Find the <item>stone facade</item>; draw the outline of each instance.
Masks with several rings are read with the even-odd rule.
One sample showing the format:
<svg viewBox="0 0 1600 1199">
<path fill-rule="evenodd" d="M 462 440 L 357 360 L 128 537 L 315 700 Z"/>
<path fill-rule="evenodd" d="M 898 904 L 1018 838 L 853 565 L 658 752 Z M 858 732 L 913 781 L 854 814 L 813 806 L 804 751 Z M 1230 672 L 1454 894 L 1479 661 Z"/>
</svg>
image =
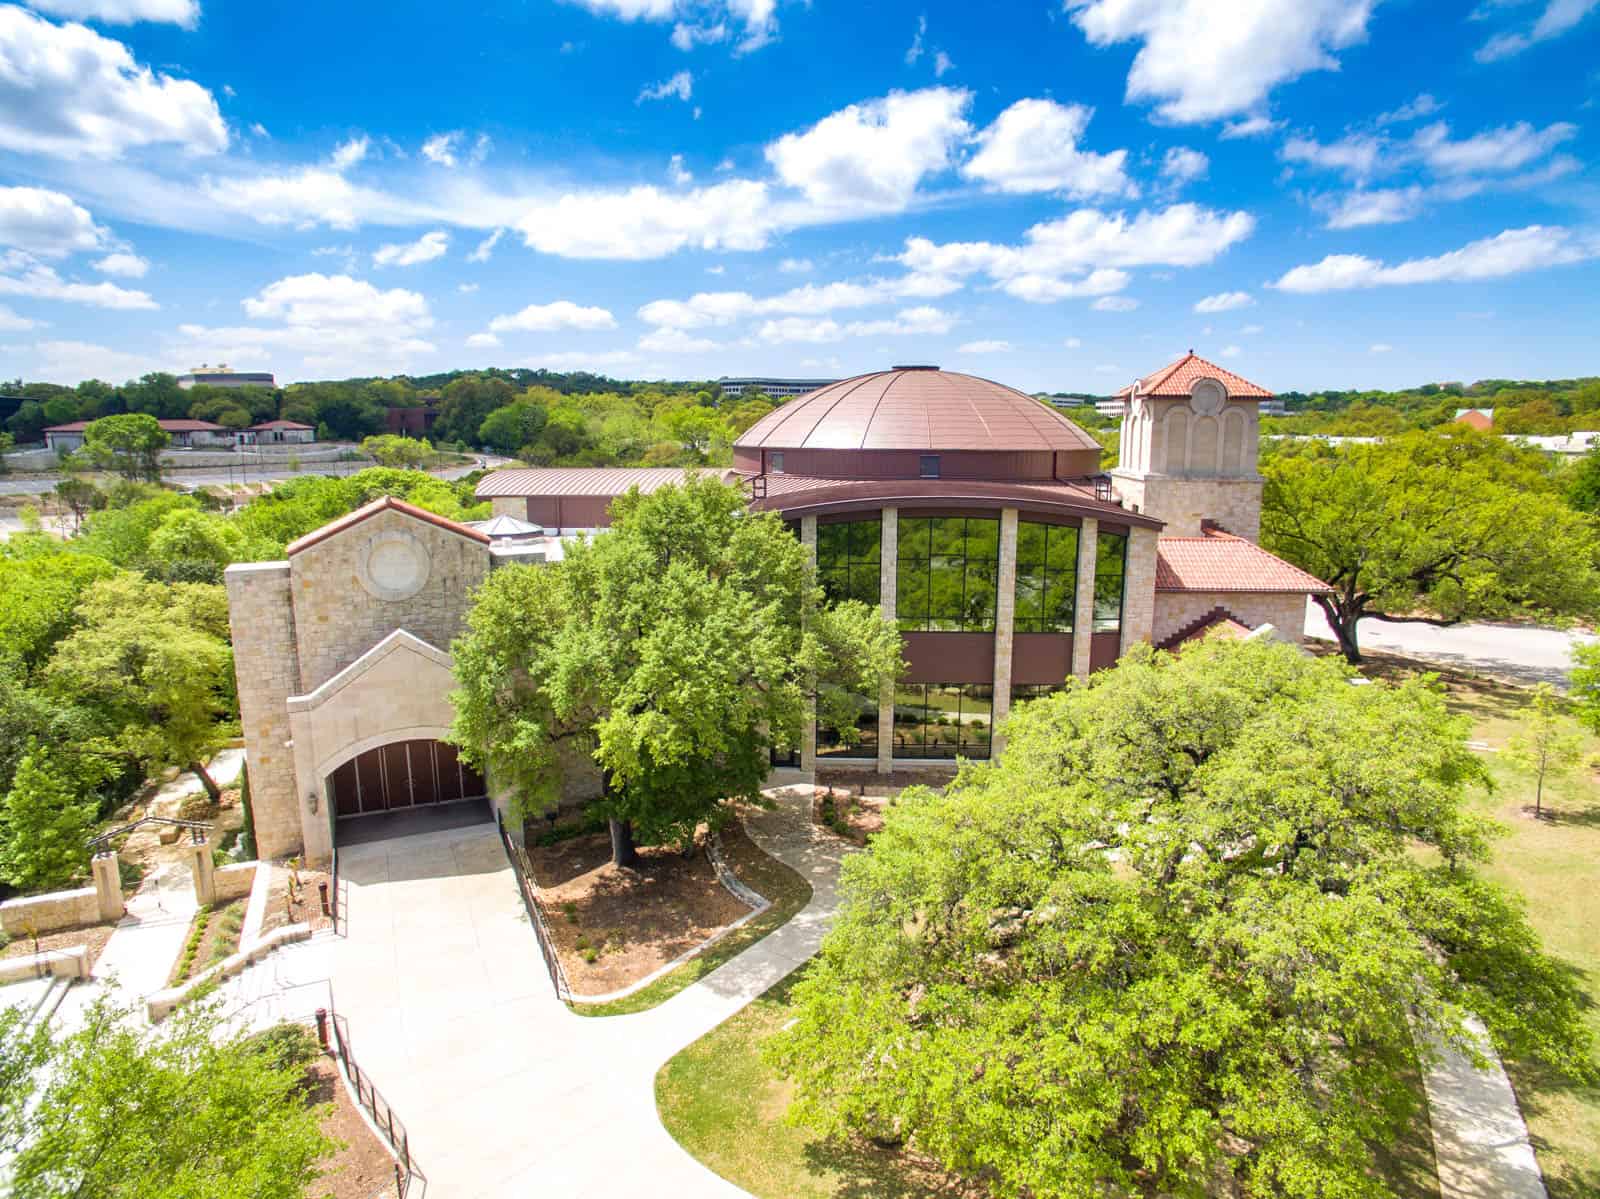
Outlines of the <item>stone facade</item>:
<svg viewBox="0 0 1600 1199">
<path fill-rule="evenodd" d="M 1228 480 L 1219 479 L 1191 480 L 1129 475 L 1119 469 L 1111 471 L 1117 495 L 1127 507 L 1165 522 L 1164 536 L 1200 536 L 1202 519 L 1212 521 L 1231 533 L 1252 541 L 1259 540 L 1262 482 L 1259 478 Z"/>
<path fill-rule="evenodd" d="M 1151 640 L 1154 621 L 1156 557 L 1158 534 L 1150 529 L 1135 527 L 1130 530 L 1124 588 L 1124 602 L 1121 623 L 1121 652 L 1125 653 L 1137 642 Z"/>
<path fill-rule="evenodd" d="M 0 904 L 0 929 L 12 938 L 21 939 L 35 933 L 40 934 L 101 921 L 97 889 L 90 887 L 10 900 Z"/>
<path fill-rule="evenodd" d="M 884 621 L 892 626 L 897 622 L 898 582 L 898 509 L 885 507 L 881 512 L 880 558 L 880 604 Z M 877 771 L 881 774 L 891 774 L 893 769 L 894 719 L 895 686 L 893 679 L 885 679 L 880 687 L 877 754 Z"/>
<path fill-rule="evenodd" d="M 288 697 L 301 690 L 288 562 L 231 565 L 223 575 L 228 594 L 242 732 L 246 743 L 250 796 L 258 853 L 265 859 L 298 853 L 303 843 L 287 705 Z"/>
<path fill-rule="evenodd" d="M 1077 678 L 1088 678 L 1091 668 L 1092 632 L 1098 538 L 1098 521 L 1093 518 L 1084 518 L 1081 523 L 1078 546 L 1075 610 L 1079 614 L 1074 630 L 1072 650 L 1072 675 Z"/>
<path fill-rule="evenodd" d="M 1244 592 L 1212 593 L 1190 592 L 1156 592 L 1152 640 L 1158 645 L 1187 629 L 1220 606 L 1240 622 L 1253 628 L 1270 623 L 1286 640 L 1300 640 L 1304 634 L 1306 598 L 1303 593 Z"/>
<path fill-rule="evenodd" d="M 991 714 L 991 751 L 996 757 L 1004 750 L 1004 738 L 998 731 L 1009 713 L 1015 626 L 1015 600 L 1019 511 L 1015 508 L 1003 508 L 1001 514 L 994 645 L 995 659 Z"/>
</svg>

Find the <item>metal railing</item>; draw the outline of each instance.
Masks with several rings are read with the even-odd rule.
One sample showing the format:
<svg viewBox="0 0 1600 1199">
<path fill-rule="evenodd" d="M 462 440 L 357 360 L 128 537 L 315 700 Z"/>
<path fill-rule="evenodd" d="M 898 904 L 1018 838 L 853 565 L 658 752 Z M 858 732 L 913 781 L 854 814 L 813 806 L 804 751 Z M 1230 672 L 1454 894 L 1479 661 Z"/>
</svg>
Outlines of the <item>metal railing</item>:
<svg viewBox="0 0 1600 1199">
<path fill-rule="evenodd" d="M 396 1191 L 400 1199 L 420 1199 L 426 1192 L 427 1180 L 411 1155 L 408 1133 L 392 1108 L 361 1069 L 352 1052 L 348 1024 L 336 1011 L 318 1011 L 315 1017 L 319 1034 L 337 1055 L 358 1101 L 386 1141 L 395 1159 Z M 325 1032 L 325 1024 L 332 1027 Z"/>
<path fill-rule="evenodd" d="M 557 997 L 561 1002 L 569 1002 L 571 992 L 543 912 L 532 877 L 531 865 L 524 849 L 513 841 L 506 830 L 502 814 L 496 811 L 496 821 L 501 840 L 517 882 Z"/>
<path fill-rule="evenodd" d="M 107 847 L 112 840 L 148 825 L 160 825 L 189 830 L 193 842 L 199 844 L 211 828 L 210 822 L 187 820 L 157 816 L 146 816 L 140 819 L 100 834 L 88 840 L 85 846 L 92 852 L 98 852 Z"/>
</svg>

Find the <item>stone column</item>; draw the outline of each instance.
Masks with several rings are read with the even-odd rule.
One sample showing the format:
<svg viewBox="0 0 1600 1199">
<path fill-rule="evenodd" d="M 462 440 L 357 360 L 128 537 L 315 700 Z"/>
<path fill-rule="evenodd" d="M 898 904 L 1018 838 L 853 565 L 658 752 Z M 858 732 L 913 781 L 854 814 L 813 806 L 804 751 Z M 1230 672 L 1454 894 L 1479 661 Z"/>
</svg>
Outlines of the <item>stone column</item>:
<svg viewBox="0 0 1600 1199">
<path fill-rule="evenodd" d="M 209 905 L 215 901 L 216 895 L 212 857 L 212 848 L 208 838 L 189 846 L 194 888 L 197 901 L 200 905 Z"/>
<path fill-rule="evenodd" d="M 1152 640 L 1154 612 L 1157 545 L 1158 533 L 1154 530 L 1136 527 L 1131 530 L 1128 546 L 1121 631 L 1120 653 L 1126 653 L 1136 642 Z"/>
<path fill-rule="evenodd" d="M 1078 678 L 1087 678 L 1090 672 L 1098 525 L 1097 519 L 1084 517 L 1079 532 L 1075 609 L 1073 636 L 1072 675 Z"/>
<path fill-rule="evenodd" d="M 92 876 L 96 893 L 99 918 L 104 922 L 113 922 L 121 919 L 126 910 L 122 894 L 118 856 L 113 850 L 95 854 L 92 860 Z"/>
<path fill-rule="evenodd" d="M 1014 609 L 1017 566 L 1018 510 L 1014 508 L 1003 508 L 1001 514 L 994 642 L 994 659 L 991 720 L 991 757 L 998 757 L 1004 749 L 1004 738 L 996 732 L 1009 712 L 1014 638 Z"/>
<path fill-rule="evenodd" d="M 801 769 L 808 773 L 814 772 L 816 767 L 816 726 L 814 705 L 812 705 L 802 731 L 801 754 Z M 816 565 L 817 543 L 817 518 L 813 515 L 806 515 L 801 518 L 801 542 L 806 549 L 813 567 Z M 813 691 L 815 686 L 814 679 L 812 685 Z"/>
<path fill-rule="evenodd" d="M 897 624 L 897 572 L 898 512 L 897 508 L 884 508 L 881 512 L 880 570 L 880 603 L 884 620 L 893 628 Z M 895 680 L 885 678 L 880 685 L 878 723 L 877 772 L 886 775 L 893 772 L 894 711 Z"/>
</svg>

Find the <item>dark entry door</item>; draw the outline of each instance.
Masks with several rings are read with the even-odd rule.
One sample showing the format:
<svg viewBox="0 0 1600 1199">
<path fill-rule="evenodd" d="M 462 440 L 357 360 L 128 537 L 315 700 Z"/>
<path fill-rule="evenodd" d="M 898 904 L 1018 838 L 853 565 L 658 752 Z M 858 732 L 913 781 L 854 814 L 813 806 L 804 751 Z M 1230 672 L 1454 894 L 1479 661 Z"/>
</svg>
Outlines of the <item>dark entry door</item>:
<svg viewBox="0 0 1600 1199">
<path fill-rule="evenodd" d="M 460 760 L 454 746 L 431 740 L 414 740 L 392 743 L 366 751 L 334 771 L 326 780 L 338 819 L 379 812 L 486 796 L 484 778 Z"/>
</svg>

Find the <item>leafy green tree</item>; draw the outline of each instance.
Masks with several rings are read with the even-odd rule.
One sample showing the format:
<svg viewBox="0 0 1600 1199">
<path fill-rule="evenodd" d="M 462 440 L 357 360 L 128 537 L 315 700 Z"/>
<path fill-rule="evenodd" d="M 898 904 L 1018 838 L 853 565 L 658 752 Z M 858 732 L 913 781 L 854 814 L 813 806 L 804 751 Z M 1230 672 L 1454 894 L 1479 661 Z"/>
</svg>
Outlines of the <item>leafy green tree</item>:
<svg viewBox="0 0 1600 1199">
<path fill-rule="evenodd" d="M 1600 516 L 1600 446 L 1597 446 L 1568 468 L 1563 480 L 1567 501 L 1573 508 L 1591 515 Z"/>
<path fill-rule="evenodd" d="M 380 466 L 401 469 L 414 469 L 422 466 L 434 457 L 434 448 L 426 439 L 414 439 L 391 434 L 366 437 L 362 442 L 362 451 L 376 461 Z"/>
<path fill-rule="evenodd" d="M 1465 744 L 1466 725 L 1426 683 L 1351 687 L 1349 667 L 1278 644 L 1206 642 L 1174 657 L 1142 648 L 1088 681 L 1023 706 L 1007 721 L 1008 751 L 998 763 L 966 766 L 943 797 L 921 788 L 902 793 L 870 847 L 844 862 L 842 912 L 794 997 L 798 1017 L 770 1051 L 796 1082 L 794 1117 L 831 1134 L 901 1139 L 1002 1196 L 1385 1196 L 1371 1152 L 1421 1116 L 1410 1081 L 1414 1061 L 1434 1052 L 1414 1025 L 1467 1048 L 1467 1013 L 1479 1015 L 1501 1052 L 1542 1060 L 1580 1080 L 1599 1077 L 1582 991 L 1561 964 L 1543 954 L 1517 903 L 1476 873 L 1492 829 L 1465 801 L 1485 770 Z"/>
<path fill-rule="evenodd" d="M 515 395 L 513 385 L 503 378 L 471 375 L 456 378 L 443 389 L 434 435 L 439 441 L 473 443 L 484 422 L 494 411 L 511 403 Z"/>
<path fill-rule="evenodd" d="M 0 476 L 8 472 L 8 466 L 4 454 L 14 448 L 15 440 L 12 434 L 7 432 L 0 432 Z"/>
<path fill-rule="evenodd" d="M 67 475 L 56 484 L 55 491 L 58 500 L 72 512 L 74 519 L 74 533 L 81 531 L 84 517 L 93 509 L 105 506 L 105 496 L 93 482 L 75 475 Z"/>
<path fill-rule="evenodd" d="M 1263 461 L 1264 486 L 1262 545 L 1331 584 L 1334 594 L 1315 597 L 1349 662 L 1359 661 L 1358 623 L 1361 619 L 1422 620 L 1438 624 L 1525 612 L 1563 614 L 1593 611 L 1600 593 L 1600 544 L 1593 521 L 1571 510 L 1554 491 L 1538 457 L 1462 428 L 1447 434 L 1414 433 L 1375 445 L 1312 446 L 1300 453 L 1276 453 Z"/>
<path fill-rule="evenodd" d="M 34 744 L 23 756 L 0 806 L 0 879 L 27 894 L 64 888 L 86 874 L 90 856 L 85 846 L 95 824 L 98 804 L 94 798 L 83 799 L 82 783 L 100 780 L 75 780 L 39 746 Z"/>
<path fill-rule="evenodd" d="M 0 1014 L 0 1155 L 13 1152 L 9 1194 L 18 1199 L 172 1199 L 301 1199 L 316 1180 L 324 1158 L 337 1147 L 319 1129 L 325 1109 L 307 1101 L 304 1057 L 276 1051 L 286 1041 L 228 1035 L 215 1007 L 185 1005 L 157 1031 L 146 1028 L 103 999 L 90 1009 L 82 1030 L 52 1043 L 45 1031 L 24 1035 L 18 1008 Z"/>
<path fill-rule="evenodd" d="M 7 419 L 6 426 L 18 441 L 25 443 L 42 440 L 42 431 L 49 422 L 45 418 L 43 405 L 37 401 L 29 400 L 20 405 L 17 412 Z"/>
<path fill-rule="evenodd" d="M 674 409 L 666 414 L 662 422 L 671 435 L 687 449 L 703 460 L 719 442 L 725 444 L 730 440 L 725 422 L 714 410 L 693 406 Z"/>
<path fill-rule="evenodd" d="M 201 512 L 192 508 L 178 508 L 167 513 L 149 540 L 148 553 L 151 562 L 165 568 L 169 576 L 187 570 L 204 577 L 195 581 L 217 582 L 228 564 L 239 559 L 244 545 L 243 535 L 231 521 L 220 515 Z"/>
<path fill-rule="evenodd" d="M 756 797 L 769 772 L 772 747 L 793 744 L 810 714 L 813 682 L 877 694 L 880 678 L 898 675 L 900 640 L 877 611 L 857 602 L 824 609 L 807 552 L 774 514 L 748 514 L 740 490 L 705 476 L 646 496 L 633 492 L 615 501 L 612 530 L 592 543 L 574 545 L 562 563 L 495 570 L 481 587 L 453 652 L 458 683 L 453 737 L 465 756 L 512 790 L 515 812 L 525 819 L 554 803 L 571 764 L 589 756 L 601 771 L 604 792 L 596 808 L 611 824 L 614 862 L 631 863 L 635 844 L 682 840 L 733 797 Z"/>
<path fill-rule="evenodd" d="M 88 424 L 84 432 L 84 449 L 98 465 L 117 470 L 125 479 L 158 482 L 160 477 L 160 453 L 170 442 L 170 436 L 160 427 L 156 418 L 142 413 L 128 413 L 101 418 Z"/>
<path fill-rule="evenodd" d="M 22 558 L 0 557 L 0 655 L 10 655 L 24 668 L 30 670 L 42 664 L 58 642 L 78 624 L 76 607 L 81 596 L 93 583 L 114 573 L 114 568 L 108 560 L 86 553 L 72 553 L 48 541 L 38 553 Z"/>
<path fill-rule="evenodd" d="M 106 748 L 137 760 L 148 772 L 175 765 L 194 771 L 212 800 L 220 799 L 220 790 L 203 764 L 236 730 L 236 717 L 226 595 L 221 586 L 198 583 L 159 584 L 126 573 L 98 581 L 86 591 L 76 611 L 82 626 L 58 644 L 44 672 L 48 689 L 92 714 Z"/>
<path fill-rule="evenodd" d="M 1522 728 L 1509 739 L 1506 748 L 1507 758 L 1533 775 L 1535 780 L 1534 817 L 1542 817 L 1542 792 L 1547 781 L 1554 782 L 1570 774 L 1580 762 L 1582 755 L 1582 740 L 1562 711 L 1560 697 L 1549 683 L 1540 683 L 1533 690 L 1529 712 Z"/>
<path fill-rule="evenodd" d="M 128 412 L 146 414 L 159 419 L 178 419 L 184 417 L 191 401 L 190 393 L 179 387 L 175 375 L 164 372 L 149 372 L 137 381 L 123 386 L 121 393 Z"/>
<path fill-rule="evenodd" d="M 542 431 L 547 419 L 546 409 L 539 404 L 520 399 L 513 403 L 498 409 L 485 418 L 478 430 L 477 439 L 481 444 L 506 456 L 515 455 L 525 446 L 533 443 Z"/>
<path fill-rule="evenodd" d="M 1572 652 L 1573 666 L 1569 673 L 1570 694 L 1577 705 L 1579 716 L 1583 723 L 1596 732 L 1600 734 L 1600 641 L 1575 646 Z"/>
<path fill-rule="evenodd" d="M 113 490 L 108 496 L 108 507 L 87 517 L 77 543 L 82 549 L 123 567 L 142 569 L 149 562 L 150 542 L 166 517 L 175 511 L 195 509 L 198 503 L 192 496 L 153 490 L 149 492 L 135 491 L 120 496 Z"/>
</svg>

